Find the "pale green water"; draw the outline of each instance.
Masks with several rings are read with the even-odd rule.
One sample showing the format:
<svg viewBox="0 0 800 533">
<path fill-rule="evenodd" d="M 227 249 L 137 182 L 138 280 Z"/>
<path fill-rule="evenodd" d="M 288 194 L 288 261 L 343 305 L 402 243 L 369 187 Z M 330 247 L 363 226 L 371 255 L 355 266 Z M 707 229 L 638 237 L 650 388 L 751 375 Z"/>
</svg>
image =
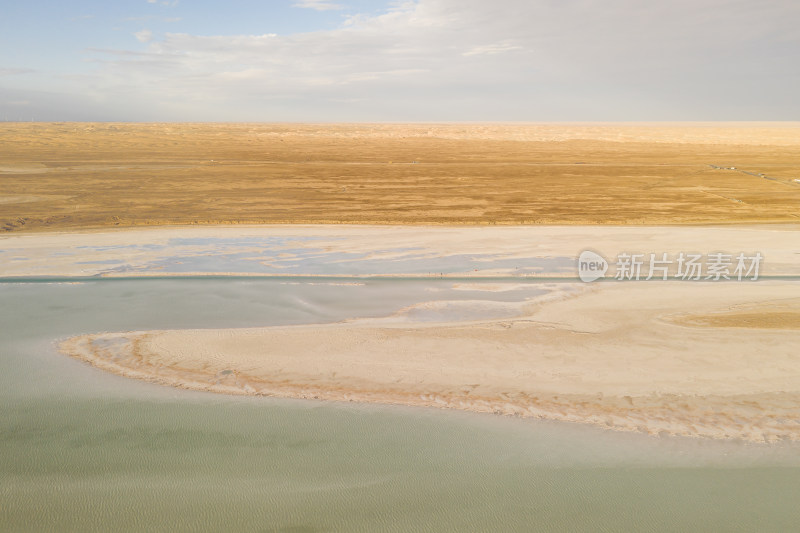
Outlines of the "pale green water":
<svg viewBox="0 0 800 533">
<path fill-rule="evenodd" d="M 258 531 L 796 531 L 800 522 L 800 448 L 646 437 L 572 425 L 433 410 L 250 398 L 237 398 L 175 390 L 108 375 L 52 352 L 52 339 L 88 331 L 181 327 L 217 327 L 329 321 L 351 316 L 382 316 L 414 302 L 436 299 L 521 299 L 522 293 L 477 294 L 449 290 L 449 283 L 432 281 L 371 281 L 363 286 L 287 284 L 274 280 L 146 280 L 67 284 L 10 284 L 0 286 L 0 531 L 214 530 Z"/>
</svg>

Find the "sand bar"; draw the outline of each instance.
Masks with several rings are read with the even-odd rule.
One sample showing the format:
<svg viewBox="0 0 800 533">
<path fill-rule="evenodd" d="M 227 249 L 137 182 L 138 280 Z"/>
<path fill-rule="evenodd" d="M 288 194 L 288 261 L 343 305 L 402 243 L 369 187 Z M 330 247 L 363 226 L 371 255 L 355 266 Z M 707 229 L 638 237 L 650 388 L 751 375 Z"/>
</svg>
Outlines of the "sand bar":
<svg viewBox="0 0 800 533">
<path fill-rule="evenodd" d="M 796 324 L 775 322 L 775 309 L 796 315 L 800 309 L 799 282 L 771 281 L 751 283 L 614 282 L 570 287 L 570 291 L 533 300 L 518 318 L 464 323 L 404 324 L 372 319 L 324 325 L 216 330 L 190 330 L 108 333 L 76 337 L 63 342 L 60 348 L 70 355 L 117 374 L 180 387 L 231 394 L 244 394 L 441 407 L 587 423 L 623 430 L 757 441 L 800 440 L 800 338 Z M 745 309 L 750 319 L 727 328 L 704 323 L 702 317 L 735 315 Z"/>
</svg>

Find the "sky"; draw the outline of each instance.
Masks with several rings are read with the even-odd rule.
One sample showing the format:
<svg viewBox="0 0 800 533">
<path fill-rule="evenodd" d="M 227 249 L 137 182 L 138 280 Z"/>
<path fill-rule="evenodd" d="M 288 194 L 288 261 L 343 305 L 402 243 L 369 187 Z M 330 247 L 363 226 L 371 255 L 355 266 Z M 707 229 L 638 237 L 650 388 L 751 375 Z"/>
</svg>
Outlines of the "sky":
<svg viewBox="0 0 800 533">
<path fill-rule="evenodd" d="M 26 0 L 0 0 L 0 121 L 226 121 L 275 122 L 627 121 L 800 120 L 800 2 L 793 0 L 273 0 Z"/>
</svg>

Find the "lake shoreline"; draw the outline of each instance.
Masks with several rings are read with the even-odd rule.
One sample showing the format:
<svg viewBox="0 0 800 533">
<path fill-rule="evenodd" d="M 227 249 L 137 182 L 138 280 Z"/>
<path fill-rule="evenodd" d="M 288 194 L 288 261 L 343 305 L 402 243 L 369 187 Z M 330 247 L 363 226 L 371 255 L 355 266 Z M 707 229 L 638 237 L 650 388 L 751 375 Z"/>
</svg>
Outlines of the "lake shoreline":
<svg viewBox="0 0 800 533">
<path fill-rule="evenodd" d="M 515 318 L 429 323 L 398 323 L 385 319 L 350 320 L 333 324 L 214 330 L 182 330 L 109 333 L 75 337 L 62 343 L 61 351 L 104 370 L 129 377 L 183 388 L 229 394 L 274 396 L 446 408 L 585 423 L 625 431 L 763 442 L 800 439 L 798 364 L 793 355 L 800 347 L 796 332 L 784 325 L 752 324 L 737 328 L 690 325 L 691 317 L 720 315 L 758 301 L 748 316 L 762 314 L 770 321 L 777 302 L 790 312 L 800 309 L 800 299 L 784 298 L 797 285 L 790 282 L 765 282 L 757 284 L 648 284 L 626 283 L 574 286 L 571 293 L 552 292 L 526 302 L 525 312 Z M 773 346 L 768 363 L 759 354 L 764 341 Z M 700 301 L 687 310 L 685 301 L 693 296 Z"/>
</svg>

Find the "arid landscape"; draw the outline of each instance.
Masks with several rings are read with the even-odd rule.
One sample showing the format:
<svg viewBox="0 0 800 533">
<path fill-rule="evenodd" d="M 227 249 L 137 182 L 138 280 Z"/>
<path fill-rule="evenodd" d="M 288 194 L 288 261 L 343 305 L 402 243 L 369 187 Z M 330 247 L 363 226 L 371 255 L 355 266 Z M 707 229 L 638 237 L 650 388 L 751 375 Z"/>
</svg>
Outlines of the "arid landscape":
<svg viewBox="0 0 800 533">
<path fill-rule="evenodd" d="M 800 101 L 797 97 L 800 2 L 724 0 L 563 2 L 543 0 L 307 0 L 219 2 L 168 0 L 50 2 L 12 2 L 0 15 L 0 532 L 480 532 L 797 532 L 800 515 Z"/>
<path fill-rule="evenodd" d="M 2 123 L 0 133 L 0 229 L 10 232 L 98 227 L 179 224 L 274 224 L 278 223 L 419 224 L 623 224 L 644 225 L 760 223 L 800 223 L 800 124 L 767 124 L 453 125 L 395 125 Z"/>
<path fill-rule="evenodd" d="M 626 430 L 759 441 L 800 440 L 792 404 L 798 391 L 797 375 L 797 248 L 793 241 L 800 219 L 800 124 L 415 124 L 30 124 L 0 126 L 2 186 L 0 209 L 6 277 L 61 276 L 65 279 L 229 275 L 292 277 L 314 284 L 316 276 L 343 276 L 358 287 L 363 277 L 440 279 L 448 290 L 459 290 L 457 277 L 502 279 L 498 289 L 479 289 L 466 304 L 430 296 L 399 312 L 435 316 L 405 323 L 306 324 L 303 328 L 192 330 L 107 333 L 74 337 L 60 345 L 65 353 L 114 373 L 170 385 L 216 392 L 448 407 L 583 422 Z M 612 262 L 624 251 L 678 255 L 685 251 L 761 254 L 763 285 L 672 283 L 602 285 L 587 293 L 575 276 L 575 257 L 588 247 Z M 548 287 L 540 309 L 531 293 L 518 296 L 518 309 L 493 300 L 520 280 L 534 282 L 560 278 L 573 284 Z M 762 361 L 763 343 L 772 344 L 771 361 Z"/>
</svg>

